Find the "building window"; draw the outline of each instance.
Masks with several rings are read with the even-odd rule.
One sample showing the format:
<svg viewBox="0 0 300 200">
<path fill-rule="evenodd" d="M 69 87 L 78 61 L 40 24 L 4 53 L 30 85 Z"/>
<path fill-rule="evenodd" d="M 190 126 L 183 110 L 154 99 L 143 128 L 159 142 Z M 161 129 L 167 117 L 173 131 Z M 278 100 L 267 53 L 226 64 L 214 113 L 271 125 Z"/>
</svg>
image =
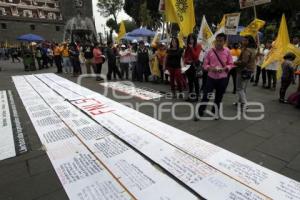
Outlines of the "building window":
<svg viewBox="0 0 300 200">
<path fill-rule="evenodd" d="M 1 29 L 7 29 L 7 24 L 5 23 L 1 23 Z"/>
<path fill-rule="evenodd" d="M 56 26 L 56 31 L 59 32 L 60 30 L 60 26 Z"/>
<path fill-rule="evenodd" d="M 35 30 L 36 26 L 35 28 L 35 25 L 30 25 L 30 29 L 33 30 Z"/>
</svg>

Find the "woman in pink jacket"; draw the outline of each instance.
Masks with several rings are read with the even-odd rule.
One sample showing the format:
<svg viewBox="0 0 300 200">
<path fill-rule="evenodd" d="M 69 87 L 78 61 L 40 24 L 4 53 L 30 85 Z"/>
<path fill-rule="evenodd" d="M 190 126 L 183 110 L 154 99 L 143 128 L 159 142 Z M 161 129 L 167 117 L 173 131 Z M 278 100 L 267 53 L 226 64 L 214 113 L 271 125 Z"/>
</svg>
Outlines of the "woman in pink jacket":
<svg viewBox="0 0 300 200">
<path fill-rule="evenodd" d="M 95 70 L 94 70 L 96 74 L 97 78 L 96 79 L 97 81 L 101 81 L 104 79 L 101 77 L 102 65 L 103 64 L 105 60 L 105 56 L 103 54 L 99 43 L 96 43 L 94 48 L 93 51 L 93 55 L 94 59 L 93 59 Z"/>
</svg>

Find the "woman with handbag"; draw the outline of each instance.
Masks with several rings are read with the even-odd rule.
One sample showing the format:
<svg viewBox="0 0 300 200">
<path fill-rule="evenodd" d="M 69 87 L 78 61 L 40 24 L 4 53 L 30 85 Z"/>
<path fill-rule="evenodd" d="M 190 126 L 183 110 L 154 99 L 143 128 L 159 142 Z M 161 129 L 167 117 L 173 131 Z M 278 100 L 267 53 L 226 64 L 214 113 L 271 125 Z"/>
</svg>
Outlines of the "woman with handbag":
<svg viewBox="0 0 300 200">
<path fill-rule="evenodd" d="M 104 56 L 100 47 L 100 44 L 98 43 L 96 43 L 94 48 L 93 50 L 94 64 L 95 70 L 94 70 L 97 77 L 96 78 L 97 81 L 100 81 L 105 80 L 101 77 L 102 65 L 103 64 L 105 60 L 105 56 Z"/>
<path fill-rule="evenodd" d="M 197 102 L 199 97 L 200 89 L 199 81 L 199 77 L 197 77 L 197 70 L 199 70 L 200 66 L 200 62 L 199 60 L 200 54 L 202 50 L 202 46 L 199 44 L 197 44 L 197 39 L 195 34 L 190 34 L 187 39 L 187 47 L 184 54 L 184 64 L 189 65 L 190 65 L 190 68 L 186 71 L 186 75 L 188 80 L 189 90 L 189 95 L 187 99 L 187 101 L 193 102 Z"/>
<path fill-rule="evenodd" d="M 242 109 L 246 108 L 247 101 L 246 92 L 247 86 L 255 70 L 256 66 L 257 45 L 253 37 L 251 36 L 246 36 L 243 38 L 242 45 L 242 51 L 240 56 L 238 60 L 234 63 L 237 67 L 237 86 L 238 102 L 234 104 L 239 105 L 240 105 Z"/>
</svg>

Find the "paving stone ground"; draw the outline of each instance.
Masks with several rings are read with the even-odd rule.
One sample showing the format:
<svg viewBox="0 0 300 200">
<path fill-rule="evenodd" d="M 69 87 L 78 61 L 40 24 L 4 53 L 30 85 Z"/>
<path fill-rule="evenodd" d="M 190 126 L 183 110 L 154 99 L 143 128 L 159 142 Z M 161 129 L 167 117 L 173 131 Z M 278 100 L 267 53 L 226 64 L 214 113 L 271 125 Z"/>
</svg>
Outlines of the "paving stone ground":
<svg viewBox="0 0 300 200">
<path fill-rule="evenodd" d="M 170 113 L 163 113 L 161 121 L 170 125 L 231 151 L 265 167 L 296 180 L 300 182 L 300 111 L 289 105 L 278 104 L 278 87 L 276 91 L 265 90 L 260 87 L 249 87 L 248 92 L 249 100 L 263 103 L 265 107 L 265 119 L 258 121 L 250 121 L 244 120 L 226 121 L 222 120 L 216 121 L 205 121 L 195 122 L 191 120 L 187 121 L 178 121 L 173 119 Z M 12 81 L 11 76 L 16 75 L 27 75 L 35 73 L 42 73 L 55 72 L 55 68 L 48 69 L 34 72 L 24 72 L 22 64 L 14 64 L 7 61 L 0 61 L 0 67 L 3 69 L 0 73 L 0 90 L 12 90 L 17 107 L 29 152 L 22 155 L 9 159 L 0 162 L 0 200 L 61 200 L 68 199 L 42 146 L 19 97 Z M 237 109 L 232 105 L 236 98 L 231 92 L 233 87 L 230 84 L 224 99 L 224 111 L 226 115 L 233 116 Z M 82 85 L 95 91 L 101 93 L 105 92 L 103 88 L 92 78 L 83 79 Z M 166 85 L 147 83 L 135 83 L 139 87 L 145 87 L 154 89 L 158 91 L 168 92 L 170 88 Z M 187 115 L 187 107 L 183 107 L 176 108 L 176 114 L 182 117 Z M 140 111 L 151 116 L 153 115 L 152 107 L 142 107 Z M 179 102 L 183 100 L 168 100 L 163 98 L 158 101 L 150 101 L 159 104 L 163 102 Z M 124 102 L 113 97 L 111 90 L 108 90 L 108 97 L 120 102 Z M 138 103 L 143 101 L 135 98 L 125 101 L 133 103 Z M 296 90 L 296 86 L 292 86 L 287 93 L 290 94 Z M 77 81 L 69 75 L 62 75 L 72 81 Z M 103 74 L 108 66 L 104 65 Z"/>
</svg>

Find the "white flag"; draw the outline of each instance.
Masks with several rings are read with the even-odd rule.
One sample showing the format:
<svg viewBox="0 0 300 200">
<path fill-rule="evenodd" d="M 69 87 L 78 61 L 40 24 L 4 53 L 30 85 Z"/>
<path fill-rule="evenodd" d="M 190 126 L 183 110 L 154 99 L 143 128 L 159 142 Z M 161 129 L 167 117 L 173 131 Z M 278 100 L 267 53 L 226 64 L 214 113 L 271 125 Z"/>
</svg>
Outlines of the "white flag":
<svg viewBox="0 0 300 200">
<path fill-rule="evenodd" d="M 212 43 L 209 42 L 210 38 L 214 37 L 213 36 L 213 34 L 208 24 L 205 16 L 203 16 L 201 25 L 198 37 L 198 40 L 200 40 L 204 50 L 206 51 L 207 50 L 211 48 L 212 47 Z"/>
</svg>

